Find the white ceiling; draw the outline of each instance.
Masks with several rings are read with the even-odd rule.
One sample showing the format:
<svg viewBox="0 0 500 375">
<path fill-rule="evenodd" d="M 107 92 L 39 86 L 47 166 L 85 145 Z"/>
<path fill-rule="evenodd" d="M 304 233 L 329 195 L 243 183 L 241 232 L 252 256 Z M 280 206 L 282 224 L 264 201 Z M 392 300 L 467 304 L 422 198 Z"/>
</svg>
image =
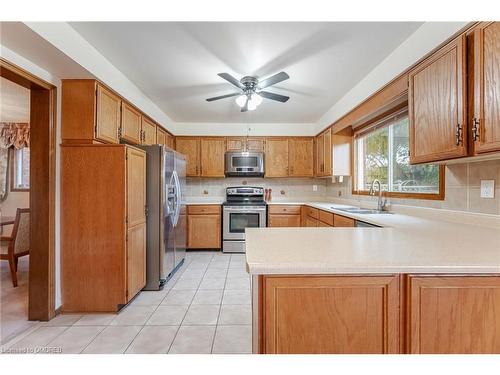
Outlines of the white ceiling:
<svg viewBox="0 0 500 375">
<path fill-rule="evenodd" d="M 0 76 L 0 122 L 29 122 L 30 118 L 30 90 L 23 87 Z"/>
<path fill-rule="evenodd" d="M 275 123 L 315 123 L 338 100 L 419 27 L 422 23 L 396 22 L 303 23 L 283 22 L 263 23 L 183 22 L 85 22 L 69 24 L 116 67 L 120 70 L 176 122 L 232 123 L 236 122 Z M 291 78 L 267 90 L 291 97 L 287 104 L 266 100 L 254 112 L 241 113 L 232 98 L 206 103 L 205 98 L 234 92 L 233 86 L 216 75 L 225 71 L 239 79 L 246 74 L 265 78 L 282 70 L 287 72 Z"/>
</svg>

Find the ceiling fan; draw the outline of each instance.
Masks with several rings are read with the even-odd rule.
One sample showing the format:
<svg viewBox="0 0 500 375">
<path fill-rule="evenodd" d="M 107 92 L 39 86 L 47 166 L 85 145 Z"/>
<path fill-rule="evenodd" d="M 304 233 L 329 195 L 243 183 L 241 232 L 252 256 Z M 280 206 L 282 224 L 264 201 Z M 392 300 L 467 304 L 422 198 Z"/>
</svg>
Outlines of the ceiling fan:
<svg viewBox="0 0 500 375">
<path fill-rule="evenodd" d="M 285 103 L 290 98 L 287 96 L 281 95 L 261 90 L 265 88 L 283 81 L 290 78 L 288 74 L 284 72 L 280 72 L 270 77 L 260 81 L 257 77 L 249 76 L 245 76 L 239 81 L 231 75 L 227 73 L 218 73 L 219 76 L 240 89 L 242 91 L 206 99 L 209 102 L 230 97 L 237 96 L 236 102 L 241 108 L 241 112 L 251 111 L 256 109 L 261 103 L 263 98 L 269 99 Z"/>
</svg>

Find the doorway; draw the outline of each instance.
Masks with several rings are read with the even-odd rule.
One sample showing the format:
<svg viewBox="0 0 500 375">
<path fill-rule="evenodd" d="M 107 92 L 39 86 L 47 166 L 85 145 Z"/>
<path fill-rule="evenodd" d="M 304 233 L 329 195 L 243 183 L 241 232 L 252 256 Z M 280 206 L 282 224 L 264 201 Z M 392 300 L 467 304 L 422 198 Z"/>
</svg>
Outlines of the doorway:
<svg viewBox="0 0 500 375">
<path fill-rule="evenodd" d="M 15 289 L 21 287 L 20 282 L 26 282 L 27 304 L 25 314 L 19 317 L 26 321 L 47 321 L 54 317 L 55 313 L 55 161 L 56 87 L 38 78 L 3 59 L 0 59 L 0 75 L 3 82 L 19 87 L 20 92 L 26 92 L 29 97 L 28 124 L 19 123 L 14 125 L 12 131 L 17 132 L 15 138 L 18 143 L 15 147 L 9 146 L 8 193 L 12 194 L 27 193 L 28 197 L 24 196 L 21 200 L 14 203 L 18 208 L 29 209 L 29 255 L 18 258 L 18 286 L 15 288 L 10 277 L 6 280 L 2 276 L 2 290 L 6 287 L 4 281 L 8 281 L 11 288 Z M 4 342 L 20 332 L 14 332 L 7 337 L 8 330 L 5 335 L 1 332 L 0 341 Z M 15 220 L 16 215 L 14 211 L 9 213 L 13 214 L 12 219 Z M 7 262 L 2 260 L 2 270 Z M 26 137 L 26 127 L 30 131 Z"/>
</svg>

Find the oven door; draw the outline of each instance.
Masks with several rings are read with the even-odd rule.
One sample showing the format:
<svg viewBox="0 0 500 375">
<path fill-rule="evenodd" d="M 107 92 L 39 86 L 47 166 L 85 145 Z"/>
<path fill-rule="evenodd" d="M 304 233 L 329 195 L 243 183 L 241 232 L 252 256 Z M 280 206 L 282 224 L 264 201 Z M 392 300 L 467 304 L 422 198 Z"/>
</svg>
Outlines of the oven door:
<svg viewBox="0 0 500 375">
<path fill-rule="evenodd" d="M 245 237 L 245 229 L 247 228 L 266 227 L 266 206 L 258 207 L 248 207 L 228 206 L 224 206 L 223 211 L 223 240 L 237 240 L 244 241 Z"/>
</svg>

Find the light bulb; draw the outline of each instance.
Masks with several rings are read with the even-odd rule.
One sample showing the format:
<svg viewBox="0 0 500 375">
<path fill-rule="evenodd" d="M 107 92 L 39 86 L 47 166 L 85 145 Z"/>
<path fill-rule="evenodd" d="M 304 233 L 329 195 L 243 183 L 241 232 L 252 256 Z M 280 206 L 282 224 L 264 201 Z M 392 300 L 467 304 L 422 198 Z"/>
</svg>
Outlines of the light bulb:
<svg viewBox="0 0 500 375">
<path fill-rule="evenodd" d="M 242 108 L 243 107 L 244 107 L 247 100 L 247 96 L 245 95 L 239 95 L 235 100 L 238 106 Z"/>
<path fill-rule="evenodd" d="M 257 105 L 250 100 L 249 99 L 248 105 L 247 107 L 249 111 L 252 111 L 256 109 L 257 107 Z"/>
<path fill-rule="evenodd" d="M 251 96 L 250 102 L 252 102 L 256 107 L 260 105 L 262 102 L 262 97 L 256 93 L 253 93 Z"/>
</svg>

